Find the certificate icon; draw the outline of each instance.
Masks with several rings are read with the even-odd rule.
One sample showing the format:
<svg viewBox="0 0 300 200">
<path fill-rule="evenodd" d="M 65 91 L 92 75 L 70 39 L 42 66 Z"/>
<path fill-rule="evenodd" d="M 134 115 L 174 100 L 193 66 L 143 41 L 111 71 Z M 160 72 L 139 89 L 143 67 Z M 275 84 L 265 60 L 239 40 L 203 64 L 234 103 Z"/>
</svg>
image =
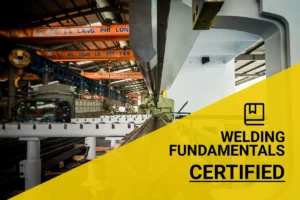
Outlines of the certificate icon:
<svg viewBox="0 0 300 200">
<path fill-rule="evenodd" d="M 264 125 L 265 115 L 265 107 L 264 103 L 246 103 L 244 106 L 244 121 L 245 125 L 252 126 L 262 126 Z"/>
</svg>

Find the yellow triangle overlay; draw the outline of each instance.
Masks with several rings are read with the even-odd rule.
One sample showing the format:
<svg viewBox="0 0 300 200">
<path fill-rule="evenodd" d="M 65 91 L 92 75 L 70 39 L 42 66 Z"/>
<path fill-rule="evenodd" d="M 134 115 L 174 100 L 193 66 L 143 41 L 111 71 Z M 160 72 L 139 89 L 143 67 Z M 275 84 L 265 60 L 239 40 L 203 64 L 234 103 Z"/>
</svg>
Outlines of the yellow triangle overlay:
<svg viewBox="0 0 300 200">
<path fill-rule="evenodd" d="M 300 89 L 300 65 L 296 65 L 251 87 L 213 104 L 185 118 L 156 131 L 93 161 L 32 189 L 13 198 L 13 200 L 64 200 L 68 199 L 93 200 L 97 199 L 110 200 L 188 200 L 196 199 L 211 200 L 281 200 L 300 199 L 299 155 L 300 149 Z M 275 142 L 239 142 L 243 139 L 241 133 L 235 133 L 236 141 L 228 142 L 223 142 L 221 131 L 245 131 L 247 140 L 257 137 L 267 136 L 271 139 L 272 130 L 275 134 Z M 179 156 L 178 149 L 180 144 L 180 152 L 184 153 L 184 145 L 196 145 L 204 155 L 205 146 L 210 155 L 195 156 L 191 155 Z M 228 181 L 232 175 L 234 180 L 245 180 L 246 166 L 250 172 L 247 181 L 282 181 L 286 182 L 191 182 L 191 180 L 204 181 L 222 181 L 222 173 Z M 225 148 L 228 144 L 231 156 L 215 156 L 218 152 L 218 145 Z M 250 156 L 234 156 L 241 152 L 238 145 L 248 146 Z M 193 165 L 202 167 L 206 166 L 206 177 L 204 177 L 203 171 L 196 167 L 192 170 L 194 178 L 199 178 L 198 175 L 202 173 L 201 179 L 193 179 L 190 172 Z M 245 110 L 246 103 L 264 103 L 265 114 L 264 121 L 252 121 L 262 119 L 262 107 L 258 105 L 247 105 Z M 245 125 L 244 112 L 246 110 L 247 124 L 260 123 L 265 124 L 259 126 Z M 234 169 L 232 174 L 228 166 L 241 165 L 243 169 Z M 170 145 L 174 145 L 172 153 L 170 157 Z M 216 151 L 211 150 L 210 145 L 214 145 Z M 257 164 L 259 168 L 249 166 Z M 269 134 L 261 133 L 268 130 Z M 244 174 L 244 179 L 238 176 Z M 284 176 L 279 179 L 273 179 L 277 177 Z M 260 133 L 255 135 L 253 131 Z M 226 167 L 224 172 L 222 166 Z M 256 114 L 252 112 L 256 110 Z"/>
</svg>

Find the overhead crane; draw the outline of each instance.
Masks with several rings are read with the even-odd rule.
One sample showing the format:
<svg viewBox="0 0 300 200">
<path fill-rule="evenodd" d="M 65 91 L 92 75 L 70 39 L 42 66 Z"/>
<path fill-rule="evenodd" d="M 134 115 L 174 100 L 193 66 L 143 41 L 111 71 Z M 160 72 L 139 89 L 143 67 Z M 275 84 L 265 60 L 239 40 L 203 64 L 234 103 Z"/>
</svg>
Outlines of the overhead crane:
<svg viewBox="0 0 300 200">
<path fill-rule="evenodd" d="M 82 72 L 81 75 L 87 78 L 94 80 L 100 80 L 107 79 L 111 80 L 128 79 L 143 79 L 143 76 L 141 72 L 94 72 Z"/>
<path fill-rule="evenodd" d="M 106 41 L 110 40 L 119 41 L 129 41 L 129 27 L 128 23 L 123 25 L 98 26 L 81 26 L 59 27 L 50 27 L 28 28 L 20 28 L 12 29 L 0 30 L 0 35 L 23 43 L 58 43 L 75 42 L 79 41 L 83 42 L 96 41 Z"/>
<path fill-rule="evenodd" d="M 134 54 L 133 54 L 132 50 L 124 49 L 126 50 L 73 50 L 51 51 L 37 51 L 37 54 L 47 58 L 53 61 L 60 62 L 69 62 L 90 61 L 126 61 L 135 60 Z"/>
<path fill-rule="evenodd" d="M 22 69 L 28 65 L 28 68 L 32 71 L 40 75 L 46 75 L 53 76 L 57 80 L 61 81 L 66 82 L 75 86 L 89 89 L 93 93 L 100 93 L 105 96 L 109 96 L 116 100 L 120 100 L 128 102 L 132 100 L 119 93 L 114 90 L 110 90 L 107 86 L 102 85 L 95 81 L 85 77 L 65 67 L 63 67 L 56 63 L 34 53 L 29 53 L 28 51 L 21 49 L 14 49 L 11 53 L 9 57 L 11 63 L 18 68 Z M 23 62 L 26 65 L 22 65 Z"/>
</svg>

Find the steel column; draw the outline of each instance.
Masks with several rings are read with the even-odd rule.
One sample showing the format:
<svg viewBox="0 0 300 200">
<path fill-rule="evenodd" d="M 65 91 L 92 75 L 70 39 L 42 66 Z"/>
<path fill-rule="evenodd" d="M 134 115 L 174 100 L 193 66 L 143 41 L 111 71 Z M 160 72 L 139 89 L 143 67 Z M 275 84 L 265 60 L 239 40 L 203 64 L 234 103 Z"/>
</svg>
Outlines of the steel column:
<svg viewBox="0 0 300 200">
<path fill-rule="evenodd" d="M 11 119 L 12 117 L 12 109 L 14 105 L 15 97 L 15 90 L 14 83 L 15 73 L 15 69 L 11 64 L 9 67 L 8 84 L 8 118 Z"/>
<path fill-rule="evenodd" d="M 27 142 L 27 160 L 24 160 L 20 162 L 20 176 L 21 178 L 25 178 L 25 190 L 28 190 L 40 184 L 41 182 L 41 169 L 40 148 L 40 142 L 39 138 L 26 138 L 24 139 L 19 139 L 22 140 L 26 140 Z"/>
<path fill-rule="evenodd" d="M 116 144 L 116 140 L 112 140 L 111 138 L 110 142 L 111 140 L 111 147 L 112 147 Z"/>
<path fill-rule="evenodd" d="M 88 157 L 87 155 L 87 160 L 92 160 L 96 158 L 96 137 L 89 137 L 85 138 L 85 146 L 89 146 Z"/>
</svg>

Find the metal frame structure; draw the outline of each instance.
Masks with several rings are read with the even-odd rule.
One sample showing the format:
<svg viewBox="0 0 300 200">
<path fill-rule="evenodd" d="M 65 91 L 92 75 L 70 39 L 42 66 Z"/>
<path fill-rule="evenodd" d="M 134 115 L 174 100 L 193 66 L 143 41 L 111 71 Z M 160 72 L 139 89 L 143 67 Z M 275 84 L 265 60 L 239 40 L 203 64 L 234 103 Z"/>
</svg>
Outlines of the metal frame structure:
<svg viewBox="0 0 300 200">
<path fill-rule="evenodd" d="M 19 140 L 27 141 L 27 159 L 20 162 L 20 177 L 25 179 L 25 189 L 27 190 L 41 183 L 41 171 L 42 165 L 40 155 L 40 139 L 47 137 L 85 137 L 85 144 L 89 149 L 87 157 L 87 160 L 91 160 L 96 158 L 96 137 L 109 137 L 113 146 L 117 140 L 119 140 L 131 132 L 136 128 L 135 124 L 131 122 L 122 124 L 115 122 L 114 123 L 108 124 L 97 123 L 95 124 L 21 124 L 15 123 L 7 124 L 3 124 L 0 130 L 0 138 L 7 137 L 19 137 Z"/>
<path fill-rule="evenodd" d="M 13 123 L 3 124 L 0 130 L 0 138 L 9 137 L 97 137 L 120 136 L 124 136 L 130 132 L 135 128 L 135 124 L 132 122 L 128 122 L 127 124 L 123 124 L 116 122 L 109 124 L 95 123 L 97 124 L 37 124 L 28 124 Z"/>
<path fill-rule="evenodd" d="M 107 124 L 118 123 L 123 124 L 134 123 L 135 125 L 139 125 L 143 123 L 152 116 L 150 115 L 135 115 L 137 116 L 131 115 L 122 115 L 120 116 L 109 116 L 97 118 L 77 118 L 71 119 L 71 123 L 77 123 L 82 124 L 80 123 L 90 124 L 94 124 L 103 123 Z"/>
<path fill-rule="evenodd" d="M 111 146 L 115 145 L 117 141 L 121 140 L 127 135 L 132 132 L 143 123 L 149 120 L 151 121 L 152 115 L 115 115 L 111 116 L 107 115 L 108 116 L 101 116 L 96 119 L 72 119 L 72 123 L 66 124 L 33 124 L 11 123 L 3 124 L 0 128 L 0 138 L 19 138 L 19 140 L 27 142 L 27 159 L 20 162 L 20 177 L 25 179 L 25 189 L 27 190 L 41 183 L 41 173 L 42 167 L 40 141 L 42 138 L 53 137 L 63 137 L 67 138 L 72 137 L 85 138 L 85 146 L 89 148 L 87 158 L 88 161 L 96 158 L 96 137 L 105 137 L 106 139 L 111 141 Z"/>
<path fill-rule="evenodd" d="M 266 74 L 265 52 L 264 47 L 264 41 L 260 39 L 255 45 L 251 47 L 245 52 L 237 57 L 236 56 L 235 63 L 236 66 L 235 69 L 236 85 L 239 85 L 263 76 Z"/>
<path fill-rule="evenodd" d="M 121 100 L 126 102 L 130 102 L 131 100 L 123 95 L 118 93 L 114 90 L 109 90 L 106 86 L 102 85 L 95 81 L 82 76 L 74 71 L 67 68 L 61 66 L 56 63 L 49 60 L 36 54 L 32 53 L 31 54 L 31 62 L 30 69 L 38 74 L 43 75 L 53 76 L 56 80 L 59 80 L 77 86 L 85 88 L 87 88 L 93 93 L 100 93 L 111 97 L 115 100 Z"/>
<path fill-rule="evenodd" d="M 128 24 L 129 20 L 129 0 L 122 0 L 117 2 L 113 1 L 85 0 L 80 0 L 76 1 L 72 0 L 67 0 L 63 2 L 56 0 L 50 0 L 48 1 L 36 1 L 32 2 L 32 16 L 26 16 L 21 9 L 19 13 L 25 18 L 20 18 L 16 20 L 10 20 L 10 24 L 2 23 L 0 26 L 1 29 L 5 28 L 12 29 L 18 27 L 18 28 L 39 27 L 47 28 L 54 27 L 87 26 L 94 27 L 104 25 L 109 25 Z M 39 43 L 27 45 L 19 44 L 26 48 L 41 51 L 68 50 L 66 51 L 79 50 L 125 50 L 129 48 L 128 41 L 117 41 L 119 40 L 101 41 L 94 40 L 90 41 L 80 41 L 78 42 L 69 42 L 62 44 L 54 43 Z M 127 70 L 136 72 L 140 71 L 139 66 L 133 61 L 115 61 L 111 61 L 69 62 L 62 64 L 75 71 L 96 72 L 100 70 L 101 68 L 106 69 L 110 66 L 112 67 L 111 71 Z M 137 91 L 146 89 L 144 80 L 138 82 L 144 86 L 139 88 L 135 87 L 136 80 L 132 79 L 125 84 L 119 85 L 118 90 L 122 91 L 127 90 Z M 105 80 L 101 84 L 107 84 L 111 81 Z M 6 5 L 15 8 L 14 4 L 10 4 Z"/>
</svg>

